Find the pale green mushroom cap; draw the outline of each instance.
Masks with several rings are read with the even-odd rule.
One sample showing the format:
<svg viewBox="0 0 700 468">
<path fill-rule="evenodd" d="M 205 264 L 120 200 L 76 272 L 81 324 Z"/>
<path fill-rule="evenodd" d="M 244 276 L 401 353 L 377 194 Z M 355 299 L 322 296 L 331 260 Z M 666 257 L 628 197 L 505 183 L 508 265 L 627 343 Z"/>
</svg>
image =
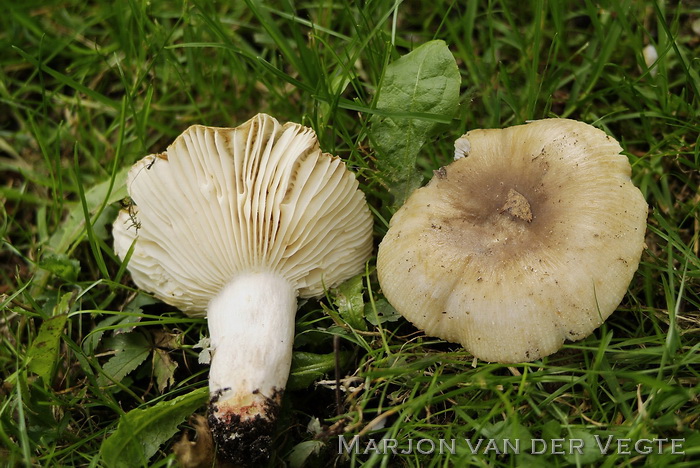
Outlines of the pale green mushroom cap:
<svg viewBox="0 0 700 468">
<path fill-rule="evenodd" d="M 404 316 L 427 334 L 459 343 L 481 360 L 500 362 L 532 361 L 557 351 L 566 340 L 580 340 L 596 330 L 619 305 L 638 266 L 644 245 L 647 205 L 641 193 L 630 180 L 631 168 L 618 143 L 600 130 L 583 123 L 565 119 L 547 119 L 499 130 L 472 130 L 456 141 L 456 162 L 438 170 L 428 185 L 414 192 L 391 220 L 390 228 L 379 248 L 377 266 L 382 291 L 391 304 Z"/>
</svg>

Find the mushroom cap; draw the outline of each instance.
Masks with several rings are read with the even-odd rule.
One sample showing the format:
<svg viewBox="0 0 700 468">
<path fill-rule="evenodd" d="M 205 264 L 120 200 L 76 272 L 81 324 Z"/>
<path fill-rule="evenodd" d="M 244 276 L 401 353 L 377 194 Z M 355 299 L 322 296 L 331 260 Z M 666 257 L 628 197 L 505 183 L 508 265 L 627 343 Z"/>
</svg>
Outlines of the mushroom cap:
<svg viewBox="0 0 700 468">
<path fill-rule="evenodd" d="M 136 285 L 191 315 L 205 315 L 209 301 L 240 272 L 276 272 L 289 281 L 302 297 L 312 297 L 361 271 L 372 250 L 372 218 L 356 179 L 340 158 L 321 152 L 314 130 L 295 123 L 281 124 L 269 115 L 259 114 L 237 128 L 218 128 L 196 125 L 187 129 L 163 153 L 147 156 L 132 166 L 127 179 L 127 189 L 135 205 L 121 211 L 113 227 L 115 252 L 123 261 L 134 244 L 128 267 Z"/>
<path fill-rule="evenodd" d="M 415 191 L 391 219 L 390 227 L 379 248 L 377 262 L 379 282 L 387 299 L 402 315 L 428 334 L 461 344 L 481 360 L 501 362 L 531 361 L 559 350 L 565 339 L 581 340 L 602 324 L 620 303 L 637 268 L 643 248 L 648 205 L 630 178 L 631 168 L 618 143 L 602 131 L 580 122 L 565 119 L 546 119 L 504 129 L 470 131 L 455 143 L 457 160 L 437 171 L 428 185 Z"/>
</svg>

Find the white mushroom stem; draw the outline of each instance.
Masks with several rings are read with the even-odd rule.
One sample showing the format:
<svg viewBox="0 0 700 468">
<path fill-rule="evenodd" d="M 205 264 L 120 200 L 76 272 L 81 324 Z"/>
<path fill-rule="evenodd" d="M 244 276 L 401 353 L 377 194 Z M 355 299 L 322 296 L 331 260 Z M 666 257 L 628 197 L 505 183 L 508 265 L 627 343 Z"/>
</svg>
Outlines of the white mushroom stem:
<svg viewBox="0 0 700 468">
<path fill-rule="evenodd" d="M 295 315 L 297 307 L 296 290 L 289 281 L 280 275 L 269 272 L 239 274 L 216 296 L 211 300 L 207 313 L 211 340 L 212 356 L 210 374 L 210 393 L 211 399 L 210 424 L 220 451 L 238 452 L 241 445 L 246 446 L 259 437 L 269 439 L 290 370 L 294 335 Z"/>
</svg>

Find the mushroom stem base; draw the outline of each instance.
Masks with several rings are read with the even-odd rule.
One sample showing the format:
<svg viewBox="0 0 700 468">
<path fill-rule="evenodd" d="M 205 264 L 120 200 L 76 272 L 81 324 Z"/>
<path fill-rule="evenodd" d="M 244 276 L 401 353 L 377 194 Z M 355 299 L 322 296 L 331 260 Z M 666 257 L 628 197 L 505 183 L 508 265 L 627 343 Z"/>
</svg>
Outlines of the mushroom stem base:
<svg viewBox="0 0 700 468">
<path fill-rule="evenodd" d="M 280 390 L 259 408 L 260 413 L 252 417 L 241 416 L 237 409 L 220 405 L 215 397 L 210 402 L 208 420 L 212 433 L 219 459 L 229 462 L 238 467 L 259 466 L 265 463 L 268 459 L 277 417 L 279 413 L 281 400 L 283 391 Z"/>
<path fill-rule="evenodd" d="M 220 457 L 242 466 L 258 464 L 267 458 L 275 423 L 290 370 L 296 310 L 296 290 L 285 278 L 273 273 L 249 273 L 238 275 L 209 303 L 208 316 L 212 353 L 210 376 L 210 409 L 209 422 Z"/>
</svg>

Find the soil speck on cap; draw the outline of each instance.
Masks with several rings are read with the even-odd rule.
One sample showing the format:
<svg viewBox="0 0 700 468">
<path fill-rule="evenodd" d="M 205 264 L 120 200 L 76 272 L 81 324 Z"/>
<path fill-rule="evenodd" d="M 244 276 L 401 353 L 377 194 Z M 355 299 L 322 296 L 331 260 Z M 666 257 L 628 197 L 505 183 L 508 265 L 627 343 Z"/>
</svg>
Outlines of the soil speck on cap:
<svg viewBox="0 0 700 468">
<path fill-rule="evenodd" d="M 506 202 L 501 209 L 501 212 L 507 212 L 512 216 L 516 218 L 521 219 L 529 223 L 533 218 L 530 204 L 525 197 L 514 189 L 509 189 Z"/>
</svg>

